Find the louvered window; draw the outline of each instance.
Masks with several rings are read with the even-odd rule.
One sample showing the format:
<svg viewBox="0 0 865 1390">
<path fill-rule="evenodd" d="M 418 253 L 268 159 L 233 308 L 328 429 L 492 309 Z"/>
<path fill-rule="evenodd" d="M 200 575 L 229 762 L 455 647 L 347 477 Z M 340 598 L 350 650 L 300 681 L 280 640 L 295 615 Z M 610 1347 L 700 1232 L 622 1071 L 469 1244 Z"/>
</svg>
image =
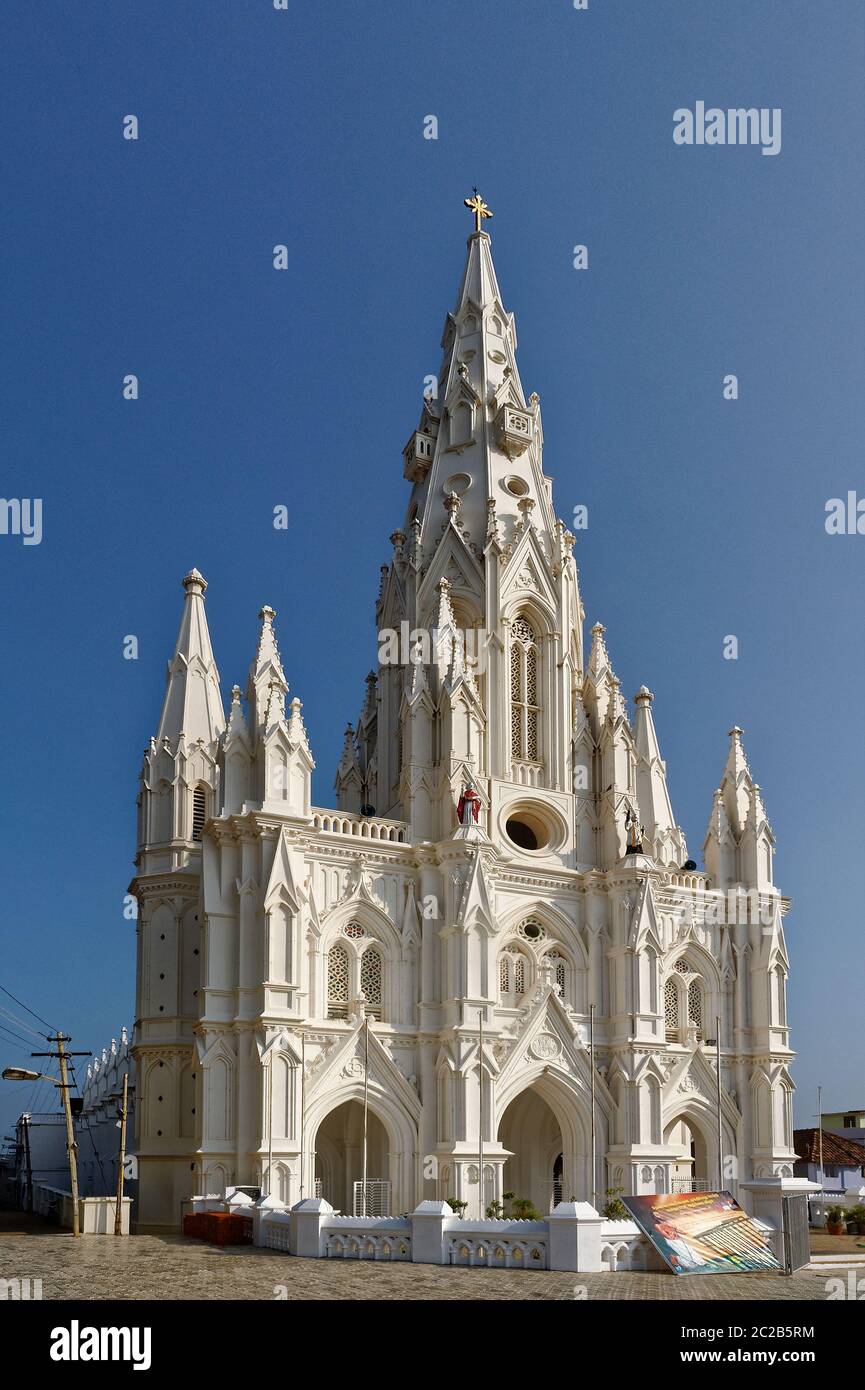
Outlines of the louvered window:
<svg viewBox="0 0 865 1390">
<path fill-rule="evenodd" d="M 201 841 L 203 829 L 206 817 L 206 793 L 203 787 L 199 786 L 194 789 L 193 800 L 192 841 Z"/>
</svg>

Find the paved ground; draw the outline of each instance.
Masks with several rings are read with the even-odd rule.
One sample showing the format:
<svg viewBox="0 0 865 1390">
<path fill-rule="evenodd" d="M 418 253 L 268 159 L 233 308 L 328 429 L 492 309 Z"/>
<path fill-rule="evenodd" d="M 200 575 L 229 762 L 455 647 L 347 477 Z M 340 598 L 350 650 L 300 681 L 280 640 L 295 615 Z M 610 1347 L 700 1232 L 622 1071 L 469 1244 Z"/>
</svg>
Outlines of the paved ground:
<svg viewBox="0 0 865 1390">
<path fill-rule="evenodd" d="M 812 1231 L 810 1235 L 810 1246 L 812 1254 L 830 1254 L 842 1256 L 850 1254 L 860 1258 L 865 1256 L 865 1236 L 851 1235 L 834 1236 L 828 1235 L 821 1231 Z"/>
<path fill-rule="evenodd" d="M 827 1298 L 827 1281 L 839 1271 L 801 1272 L 792 1278 L 767 1275 L 685 1277 L 636 1273 L 581 1275 L 548 1272 L 446 1268 L 417 1265 L 296 1259 L 273 1251 L 242 1247 L 220 1249 L 204 1243 L 171 1236 L 93 1237 L 75 1238 L 55 1227 L 20 1220 L 0 1221 L 0 1278 L 41 1278 L 44 1300 L 270 1300 L 281 1296 L 293 1300 L 571 1300 L 584 1297 L 590 1300 L 746 1300 L 821 1301 Z"/>
</svg>

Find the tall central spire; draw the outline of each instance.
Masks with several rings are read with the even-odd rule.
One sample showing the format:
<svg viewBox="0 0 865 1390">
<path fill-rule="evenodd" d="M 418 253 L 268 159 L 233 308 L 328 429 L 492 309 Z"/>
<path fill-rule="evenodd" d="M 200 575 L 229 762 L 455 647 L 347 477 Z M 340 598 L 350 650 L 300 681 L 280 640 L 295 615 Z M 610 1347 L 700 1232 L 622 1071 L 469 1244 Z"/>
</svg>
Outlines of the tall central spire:
<svg viewBox="0 0 865 1390">
<path fill-rule="evenodd" d="M 543 475 L 540 405 L 536 394 L 526 399 L 516 361 L 517 336 L 514 316 L 505 309 L 493 261 L 489 234 L 479 229 L 483 218 L 492 214 L 478 194 L 465 202 L 476 218 L 476 228 L 467 239 L 467 255 L 454 309 L 447 315 L 442 340 L 443 358 L 435 389 L 427 394 L 420 425 L 404 450 L 406 476 L 415 484 L 410 503 L 409 522 L 420 521 L 420 539 L 426 554 L 434 549 L 454 513 L 461 534 L 480 552 L 485 545 L 490 512 L 494 511 L 504 546 L 511 541 L 520 522 L 534 526 L 549 547 L 556 527 L 547 482 Z"/>
</svg>

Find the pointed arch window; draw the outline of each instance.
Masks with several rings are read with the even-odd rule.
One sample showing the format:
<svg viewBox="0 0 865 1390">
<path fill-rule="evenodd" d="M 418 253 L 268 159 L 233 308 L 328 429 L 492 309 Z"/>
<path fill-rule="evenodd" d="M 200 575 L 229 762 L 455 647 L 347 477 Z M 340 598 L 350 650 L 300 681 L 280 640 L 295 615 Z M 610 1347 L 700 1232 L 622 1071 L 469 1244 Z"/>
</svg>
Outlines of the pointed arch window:
<svg viewBox="0 0 865 1390">
<path fill-rule="evenodd" d="M 540 745 L 539 732 L 540 705 L 539 698 L 539 654 L 535 630 L 526 617 L 520 616 L 513 623 L 511 633 L 510 664 L 511 720 L 511 740 L 512 756 L 519 761 L 538 762 Z"/>
<path fill-rule="evenodd" d="M 685 1041 L 688 1033 L 695 1033 L 697 1040 L 704 1040 L 705 991 L 703 980 L 686 958 L 678 958 L 673 965 L 673 973 L 667 978 L 664 988 L 665 1031 L 667 1041 Z"/>
<path fill-rule="evenodd" d="M 560 952 L 555 949 L 547 953 L 547 959 L 553 964 L 555 972 L 555 979 L 559 996 L 564 1002 L 566 998 L 566 964 L 565 959 Z"/>
<path fill-rule="evenodd" d="M 688 1023 L 698 1029 L 698 1039 L 703 1037 L 703 1005 L 701 985 L 698 979 L 692 979 L 689 984 L 687 997 L 688 1009 Z"/>
<path fill-rule="evenodd" d="M 783 967 L 779 964 L 775 968 L 772 975 L 772 982 L 774 986 L 773 1015 L 773 1023 L 779 1026 L 786 1026 L 786 977 Z"/>
<path fill-rule="evenodd" d="M 203 829 L 206 818 L 206 792 L 204 787 L 199 785 L 193 790 L 193 811 L 191 839 L 195 842 L 201 842 Z"/>
<path fill-rule="evenodd" d="M 383 962 L 381 954 L 375 946 L 369 946 L 361 957 L 361 989 L 366 997 L 366 1010 L 369 1015 L 381 1020 L 383 999 Z"/>
<path fill-rule="evenodd" d="M 342 944 L 337 943 L 330 949 L 327 959 L 327 1018 L 343 1018 L 347 1015 L 349 996 L 349 960 L 347 951 Z"/>
<path fill-rule="evenodd" d="M 501 994 L 505 995 L 510 992 L 510 964 L 509 959 L 506 953 L 502 953 L 499 965 L 499 985 Z"/>
<path fill-rule="evenodd" d="M 667 1041 L 674 1041 L 678 1039 L 679 1025 L 679 1003 L 677 986 L 674 979 L 670 978 L 666 981 L 664 993 L 665 1032 Z"/>
<path fill-rule="evenodd" d="M 499 984 L 503 1003 L 512 1006 L 526 991 L 529 979 L 529 974 L 526 956 L 516 945 L 509 945 L 502 953 L 499 964 Z"/>
</svg>

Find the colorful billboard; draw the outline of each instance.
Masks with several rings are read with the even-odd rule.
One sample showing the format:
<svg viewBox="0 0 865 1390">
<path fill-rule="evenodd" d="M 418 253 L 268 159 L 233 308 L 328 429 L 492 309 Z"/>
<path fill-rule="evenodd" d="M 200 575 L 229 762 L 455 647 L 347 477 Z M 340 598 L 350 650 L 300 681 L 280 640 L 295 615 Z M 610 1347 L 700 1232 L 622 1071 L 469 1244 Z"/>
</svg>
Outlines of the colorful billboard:
<svg viewBox="0 0 865 1390">
<path fill-rule="evenodd" d="M 728 1191 L 623 1197 L 623 1201 L 634 1219 L 675 1274 L 706 1274 L 779 1270 L 780 1266 L 772 1250 L 767 1235 L 741 1208 Z"/>
</svg>

